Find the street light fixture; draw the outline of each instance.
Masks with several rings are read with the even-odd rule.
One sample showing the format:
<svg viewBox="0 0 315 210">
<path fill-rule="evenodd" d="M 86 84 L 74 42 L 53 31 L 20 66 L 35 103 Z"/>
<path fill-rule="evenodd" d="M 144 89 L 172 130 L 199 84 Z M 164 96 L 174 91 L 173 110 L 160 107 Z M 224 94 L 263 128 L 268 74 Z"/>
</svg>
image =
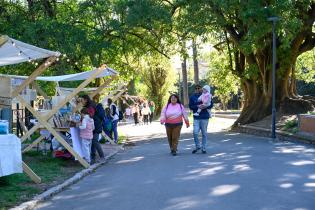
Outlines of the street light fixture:
<svg viewBox="0 0 315 210">
<path fill-rule="evenodd" d="M 276 100 L 276 90 L 275 92 L 276 86 L 276 64 L 276 34 L 275 32 L 276 22 L 279 21 L 279 17 L 270 17 L 269 16 L 268 21 L 271 21 L 273 25 L 272 24 L 273 40 L 273 45 L 272 56 L 273 54 L 272 63 L 272 138 L 275 139 L 276 137 L 275 129 L 276 115 L 276 108 L 275 104 Z"/>
</svg>

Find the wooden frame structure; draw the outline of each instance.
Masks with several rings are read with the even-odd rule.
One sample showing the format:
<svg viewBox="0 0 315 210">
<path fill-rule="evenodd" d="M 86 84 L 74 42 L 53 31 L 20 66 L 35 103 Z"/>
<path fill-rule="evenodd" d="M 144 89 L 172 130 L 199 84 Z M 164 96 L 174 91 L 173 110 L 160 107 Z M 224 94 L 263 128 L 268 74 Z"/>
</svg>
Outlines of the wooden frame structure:
<svg viewBox="0 0 315 210">
<path fill-rule="evenodd" d="M 60 55 L 60 53 L 51 51 L 44 49 L 15 40 L 7 36 L 0 36 L 0 49 L 1 55 L 0 62 L 0 66 L 4 66 L 11 65 L 19 63 L 28 62 L 26 61 L 41 59 L 45 58 L 44 62 L 40 66 L 21 84 L 14 89 L 10 94 L 11 99 L 16 98 L 21 101 L 21 100 L 25 102 L 23 98 L 18 94 L 23 90 L 31 84 L 36 78 L 39 75 L 46 70 L 49 66 L 55 62 Z M 35 174 L 27 164 L 22 161 L 23 171 L 36 183 L 40 183 L 42 179 Z"/>
<path fill-rule="evenodd" d="M 21 104 L 25 105 L 28 109 L 28 110 L 32 112 L 33 108 L 33 107 L 28 104 L 19 94 L 20 92 L 32 83 L 33 83 L 37 76 L 39 75 L 45 70 L 52 64 L 54 63 L 57 58 L 58 57 L 50 57 L 39 66 L 26 80 L 11 93 L 11 97 L 13 98 L 17 98 L 20 102 Z M 27 164 L 22 161 L 23 171 L 36 183 L 41 183 L 41 179 Z M 22 138 L 21 141 L 22 142 L 29 138 L 31 136 L 29 135 L 28 137 L 23 140 Z M 33 113 L 37 114 L 36 111 Z"/>
<path fill-rule="evenodd" d="M 80 84 L 77 88 L 75 88 L 73 92 L 66 96 L 64 100 L 62 101 L 56 106 L 48 113 L 44 116 L 39 115 L 22 97 L 18 96 L 19 101 L 28 109 L 39 122 L 39 123 L 30 129 L 21 139 L 23 141 L 33 134 L 36 130 L 40 129 L 41 125 L 53 135 L 59 143 L 65 147 L 85 168 L 89 167 L 89 165 L 81 156 L 77 154 L 74 150 L 60 135 L 56 130 L 59 130 L 51 126 L 47 121 L 55 114 L 67 103 L 80 92 L 90 83 L 103 71 L 104 71 L 104 67 L 100 67 L 86 80 Z M 28 147 L 23 150 L 23 153 L 30 150 L 45 138 L 42 136 L 33 141 Z M 104 86 L 111 82 L 115 75 L 111 78 L 107 79 L 105 83 L 101 86 L 97 88 L 95 92 L 99 92 L 103 90 Z"/>
<path fill-rule="evenodd" d="M 48 98 L 44 91 L 41 90 L 36 84 L 35 79 L 41 74 L 51 65 L 55 62 L 60 54 L 59 52 L 54 52 L 39 48 L 10 38 L 6 36 L 0 36 L 0 48 L 5 47 L 1 49 L 4 59 L 0 60 L 0 64 L 1 66 L 24 62 L 36 59 L 47 58 L 30 76 L 26 77 L 24 81 L 11 92 L 11 98 L 15 98 L 32 113 L 39 123 L 31 128 L 30 130 L 24 130 L 27 132 L 21 138 L 21 142 L 22 142 L 29 138 L 32 134 L 43 126 L 48 131 L 85 167 L 89 167 L 89 164 L 75 152 L 71 146 L 63 139 L 54 127 L 48 123 L 48 120 L 76 95 L 103 72 L 107 68 L 105 65 L 92 72 L 88 79 L 83 82 L 70 94 L 66 96 L 64 100 L 43 116 L 40 115 L 20 94 L 25 88 L 31 85 L 45 98 Z M 41 183 L 41 178 L 34 173 L 28 165 L 22 162 L 23 171 L 36 183 Z M 33 141 L 28 147 L 23 150 L 23 153 L 30 150 L 45 138 L 42 136 Z M 100 92 L 104 86 L 109 84 L 104 84 L 94 92 Z M 26 51 L 22 52 L 22 47 Z M 32 56 L 27 53 L 33 53 Z M 15 45 L 19 45 L 20 49 Z M 16 51 L 18 50 L 18 57 Z M 11 51 L 5 51 L 9 49 Z"/>
</svg>

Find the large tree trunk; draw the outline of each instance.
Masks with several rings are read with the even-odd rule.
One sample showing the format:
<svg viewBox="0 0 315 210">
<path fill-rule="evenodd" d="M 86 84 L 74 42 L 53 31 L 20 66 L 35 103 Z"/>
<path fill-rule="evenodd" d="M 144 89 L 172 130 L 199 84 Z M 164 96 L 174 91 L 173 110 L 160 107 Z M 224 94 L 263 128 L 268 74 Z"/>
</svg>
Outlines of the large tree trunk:
<svg viewBox="0 0 315 210">
<path fill-rule="evenodd" d="M 183 58 L 182 65 L 182 69 L 183 85 L 183 102 L 181 102 L 185 105 L 183 106 L 187 106 L 189 102 L 188 91 L 188 87 L 187 70 L 187 63 L 186 58 Z"/>
<path fill-rule="evenodd" d="M 256 77 L 246 78 L 238 74 L 241 78 L 241 87 L 244 94 L 244 106 L 240 116 L 237 120 L 234 125 L 242 124 L 246 124 L 258 121 L 271 114 L 272 92 L 271 80 L 272 81 L 271 69 L 267 67 L 270 59 L 268 54 L 259 54 L 246 56 L 246 62 L 251 65 L 256 63 L 260 73 L 259 74 L 260 80 Z M 295 85 L 295 81 L 294 68 L 296 59 L 291 59 L 291 63 L 288 64 L 287 60 L 280 60 L 277 62 L 276 89 L 276 111 L 285 114 L 293 114 L 304 113 L 314 109 L 314 107 L 311 100 L 304 99 L 297 96 Z M 235 58 L 236 66 L 240 64 L 241 57 L 239 53 Z M 242 68 L 237 70 L 242 71 Z"/>
<path fill-rule="evenodd" d="M 271 74 L 272 52 L 272 47 L 271 34 L 266 34 L 266 36 L 259 38 L 258 42 L 264 43 L 265 48 L 260 47 L 255 49 L 250 52 L 242 46 L 244 38 L 248 35 L 245 25 L 239 24 L 239 29 L 236 25 L 224 24 L 223 28 L 226 32 L 227 40 L 231 40 L 235 48 L 235 68 L 231 71 L 241 79 L 241 86 L 244 93 L 244 107 L 239 118 L 234 125 L 241 124 L 246 124 L 260 120 L 266 116 L 271 114 L 272 80 Z M 297 57 L 301 54 L 314 48 L 315 46 L 315 38 L 313 30 L 315 18 L 315 3 L 311 3 L 309 7 L 305 10 L 301 7 L 297 7 L 300 13 L 299 17 L 301 22 L 299 31 L 289 42 L 283 42 L 288 39 L 283 37 L 283 33 L 277 33 L 277 51 L 278 57 L 276 65 L 276 107 L 278 112 L 293 114 L 303 113 L 314 109 L 313 98 L 298 97 L 296 90 L 295 67 Z M 210 1 L 209 3 L 215 13 L 221 18 L 225 18 L 222 13 L 215 4 Z M 242 62 L 248 65 L 241 65 Z"/>
<path fill-rule="evenodd" d="M 162 109 L 163 103 L 163 99 L 167 91 L 167 88 L 165 88 L 166 80 L 168 73 L 166 69 L 154 66 L 149 69 L 149 71 L 144 72 L 143 76 L 145 84 L 148 86 L 149 90 L 150 90 L 149 95 L 150 100 L 153 100 L 156 106 L 156 108 L 155 113 L 160 114 Z"/>
<path fill-rule="evenodd" d="M 194 71 L 194 83 L 197 84 L 199 83 L 199 70 L 198 61 L 197 54 L 198 56 L 197 50 L 196 39 L 193 39 L 192 41 L 193 55 Z"/>
<path fill-rule="evenodd" d="M 183 87 L 183 97 L 182 102 L 184 106 L 188 106 L 189 101 L 188 92 L 188 82 L 187 65 L 187 58 L 188 56 L 186 46 L 186 39 L 183 37 L 182 36 L 180 40 L 181 42 L 181 53 L 182 65 L 181 63 L 182 71 L 182 75 L 183 83 L 182 81 Z"/>
</svg>

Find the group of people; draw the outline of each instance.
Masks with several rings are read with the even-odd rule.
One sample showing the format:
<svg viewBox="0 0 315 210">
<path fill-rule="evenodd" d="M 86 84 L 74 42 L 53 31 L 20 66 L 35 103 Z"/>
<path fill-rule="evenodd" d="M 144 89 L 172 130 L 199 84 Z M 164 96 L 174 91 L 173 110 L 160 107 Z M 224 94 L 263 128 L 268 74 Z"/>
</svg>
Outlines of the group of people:
<svg viewBox="0 0 315 210">
<path fill-rule="evenodd" d="M 139 100 L 137 104 L 136 102 L 133 106 L 128 107 L 125 112 L 126 118 L 131 120 L 133 117 L 134 123 L 135 125 L 146 124 L 152 123 L 154 116 L 155 109 L 155 105 L 153 101 L 141 100 Z"/>
<path fill-rule="evenodd" d="M 206 153 L 207 137 L 207 130 L 209 119 L 211 116 L 211 108 L 213 107 L 212 96 L 210 92 L 210 88 L 207 84 L 203 87 L 196 83 L 195 88 L 195 92 L 190 98 L 189 103 L 189 107 L 193 113 L 193 132 L 195 147 L 192 152 L 194 154 L 200 151 L 204 154 Z M 165 125 L 168 140 L 170 149 L 172 155 L 177 156 L 177 151 L 178 142 L 180 135 L 181 129 L 183 125 L 183 119 L 187 129 L 190 125 L 187 113 L 179 98 L 176 94 L 172 94 L 169 98 L 167 104 L 163 109 L 161 113 L 160 122 Z M 202 134 L 202 140 L 200 145 L 198 137 L 200 130 Z"/>
<path fill-rule="evenodd" d="M 117 144 L 118 138 L 117 126 L 119 119 L 119 112 L 117 106 L 113 103 L 111 99 L 108 99 L 108 106 L 105 110 L 99 102 L 99 95 L 96 95 L 92 101 L 88 95 L 84 95 L 82 98 L 83 107 L 81 111 L 81 121 L 79 126 L 80 130 L 80 136 L 82 139 L 82 144 L 83 158 L 90 163 L 95 163 L 96 151 L 102 160 L 105 157 L 99 141 L 99 135 L 104 130 L 107 135 L 112 139 L 112 134 L 114 135 L 113 139 Z M 189 106 L 193 113 L 193 132 L 195 147 L 192 152 L 193 154 L 200 151 L 204 154 L 206 153 L 208 120 L 211 116 L 211 108 L 213 107 L 212 96 L 210 92 L 210 88 L 207 84 L 203 87 L 197 84 L 195 87 L 195 93 L 190 97 Z M 176 156 L 179 137 L 184 122 L 187 128 L 191 125 L 190 124 L 187 113 L 179 98 L 176 94 L 172 94 L 169 98 L 167 104 L 163 109 L 161 113 L 160 122 L 165 125 L 169 145 L 172 155 Z M 144 124 L 148 124 L 152 122 L 154 116 L 155 106 L 152 101 L 148 102 L 143 100 L 126 109 L 125 115 L 127 119 L 133 118 L 136 125 L 143 121 Z M 198 138 L 198 135 L 201 130 L 202 136 L 201 144 Z"/>
<path fill-rule="evenodd" d="M 92 101 L 88 95 L 82 95 L 82 101 L 83 107 L 81 110 L 81 121 L 78 126 L 80 130 L 80 136 L 82 140 L 82 152 L 83 157 L 87 162 L 91 164 L 95 163 L 96 157 L 96 151 L 100 158 L 104 160 L 104 153 L 101 146 L 99 142 L 99 137 L 103 130 L 106 135 L 113 139 L 116 144 L 118 141 L 118 134 L 117 127 L 119 119 L 119 112 L 117 107 L 110 98 L 107 100 L 108 104 L 107 103 L 108 107 L 104 109 L 103 105 L 99 101 L 99 95 L 94 96 Z"/>
</svg>

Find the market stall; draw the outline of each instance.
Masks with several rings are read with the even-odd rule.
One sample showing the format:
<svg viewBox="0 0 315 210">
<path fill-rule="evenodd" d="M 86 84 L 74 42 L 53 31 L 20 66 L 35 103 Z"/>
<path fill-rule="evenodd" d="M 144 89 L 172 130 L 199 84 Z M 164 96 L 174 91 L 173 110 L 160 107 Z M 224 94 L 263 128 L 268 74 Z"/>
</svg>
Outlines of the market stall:
<svg viewBox="0 0 315 210">
<path fill-rule="evenodd" d="M 60 54 L 59 52 L 55 52 L 33 46 L 11 38 L 7 36 L 0 36 L 0 66 L 4 66 L 16 64 L 26 62 L 31 62 L 35 60 L 41 59 L 45 59 L 41 65 L 30 75 L 22 82 L 14 86 L 11 84 L 15 82 L 7 77 L 1 77 L 0 88 L 0 105 L 1 109 L 8 109 L 11 105 L 12 99 L 16 98 L 22 102 L 20 103 L 26 103 L 25 99 L 19 95 L 36 79 L 36 77 L 46 70 L 57 58 Z M 20 165 L 22 165 L 24 171 L 34 182 L 39 183 L 41 182 L 41 179 L 23 162 L 21 158 L 17 157 L 14 159 L 17 161 L 8 161 L 2 160 L 3 157 L 1 156 L 0 164 L 2 168 L 2 164 L 8 169 L 10 164 L 14 168 L 19 168 L 16 170 L 11 170 L 10 174 L 11 173 L 19 172 Z M 12 139 L 11 143 L 6 145 L 6 150 L 11 150 L 12 153 L 21 154 L 21 142 L 17 143 L 16 139 L 17 137 L 8 133 L 2 133 L 2 139 Z M 7 119 L 7 127 L 9 127 L 9 123 Z M 5 122 L 2 122 L 3 126 L 5 126 Z M 9 174 L 7 172 L 5 174 Z"/>
<path fill-rule="evenodd" d="M 19 101 L 31 112 L 38 122 L 28 131 L 25 134 L 21 139 L 22 143 L 36 131 L 47 131 L 65 148 L 85 167 L 89 167 L 89 164 L 81 157 L 82 155 L 80 143 L 79 132 L 78 128 L 72 127 L 68 124 L 69 120 L 64 116 L 66 112 L 68 117 L 70 113 L 74 113 L 79 107 L 74 106 L 70 109 L 65 111 L 62 115 L 60 111 L 66 109 L 66 104 L 71 102 L 87 85 L 91 83 L 94 79 L 104 77 L 111 77 L 106 80 L 104 84 L 99 87 L 94 91 L 91 94 L 92 97 L 104 89 L 104 86 L 108 85 L 118 72 L 104 65 L 100 67 L 89 71 L 74 74 L 64 75 L 59 76 L 37 77 L 36 80 L 40 81 L 53 82 L 57 83 L 59 88 L 59 82 L 79 81 L 83 81 L 79 86 L 69 93 L 63 96 L 59 91 L 59 95 L 54 96 L 51 105 L 50 109 L 40 110 L 36 110 L 27 103 L 22 97 L 18 96 Z M 67 141 L 62 137 L 60 132 L 64 131 L 71 133 L 73 147 L 71 147 Z M 30 150 L 44 139 L 43 134 L 32 143 L 22 151 L 25 152 Z M 22 76 L 12 75 L 6 75 L 6 77 L 24 79 L 26 78 Z"/>
</svg>

